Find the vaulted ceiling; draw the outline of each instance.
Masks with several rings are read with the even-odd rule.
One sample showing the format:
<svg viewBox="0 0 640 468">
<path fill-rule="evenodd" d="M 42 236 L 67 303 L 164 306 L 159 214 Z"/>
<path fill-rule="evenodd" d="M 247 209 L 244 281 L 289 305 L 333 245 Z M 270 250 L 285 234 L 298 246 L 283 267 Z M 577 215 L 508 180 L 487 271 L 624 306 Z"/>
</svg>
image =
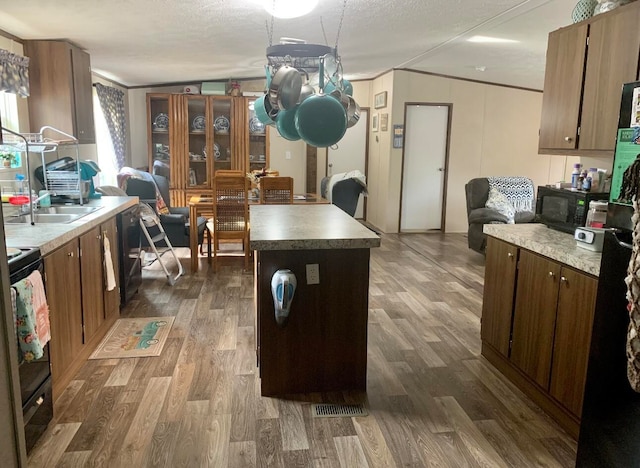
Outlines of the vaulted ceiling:
<svg viewBox="0 0 640 468">
<path fill-rule="evenodd" d="M 127 86 L 257 77 L 264 76 L 265 50 L 270 42 L 277 44 L 282 36 L 303 39 L 310 43 L 338 45 L 346 77 L 352 80 L 372 78 L 392 68 L 406 68 L 453 76 L 542 90 L 547 36 L 549 32 L 571 23 L 571 12 L 577 0 L 322 0 L 311 14 L 297 19 L 274 19 L 271 35 L 271 16 L 262 9 L 258 0 L 119 0 L 105 1 L 67 0 L 45 1 L 0 1 L 0 29 L 23 39 L 66 39 L 88 51 L 94 71 Z M 516 42 L 486 44 L 467 42 L 468 38 L 477 35 L 508 39 Z M 344 18 L 340 29 L 341 17 L 345 3 Z"/>
</svg>

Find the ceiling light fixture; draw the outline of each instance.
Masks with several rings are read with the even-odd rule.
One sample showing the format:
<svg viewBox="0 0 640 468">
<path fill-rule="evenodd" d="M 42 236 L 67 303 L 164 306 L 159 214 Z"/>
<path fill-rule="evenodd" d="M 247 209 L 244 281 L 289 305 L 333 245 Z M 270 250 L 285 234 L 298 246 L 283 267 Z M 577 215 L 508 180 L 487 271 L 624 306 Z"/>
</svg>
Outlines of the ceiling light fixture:
<svg viewBox="0 0 640 468">
<path fill-rule="evenodd" d="M 517 43 L 521 41 L 499 38 L 483 36 L 472 36 L 471 38 L 467 39 L 468 42 L 481 43 Z"/>
<path fill-rule="evenodd" d="M 265 10 L 274 17 L 286 19 L 301 17 L 311 12 L 318 5 L 318 0 L 265 0 L 262 2 Z"/>
</svg>

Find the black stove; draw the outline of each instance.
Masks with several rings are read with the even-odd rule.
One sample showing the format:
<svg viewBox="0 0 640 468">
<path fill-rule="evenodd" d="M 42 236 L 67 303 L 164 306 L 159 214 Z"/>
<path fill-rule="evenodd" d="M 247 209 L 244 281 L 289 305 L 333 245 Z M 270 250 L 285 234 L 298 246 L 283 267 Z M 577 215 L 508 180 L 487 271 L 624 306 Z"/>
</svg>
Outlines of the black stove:
<svg viewBox="0 0 640 468">
<path fill-rule="evenodd" d="M 44 345 L 44 355 L 40 358 L 30 362 L 20 361 L 18 369 L 19 374 L 25 436 L 27 453 L 29 453 L 39 438 L 46 429 L 53 415 L 52 388 L 50 365 L 49 344 Z M 33 271 L 37 270 L 43 273 L 43 265 L 40 249 L 32 247 L 18 248 L 7 247 L 7 253 L 10 279 L 10 283 L 14 284 L 30 275 Z"/>
<path fill-rule="evenodd" d="M 7 247 L 7 255 L 10 275 L 13 283 L 23 278 L 14 278 L 14 276 L 18 276 L 22 270 L 29 269 L 30 265 L 39 260 L 41 256 L 40 249 L 36 247 L 25 247 L 15 248 Z M 31 272 L 29 271 L 27 275 Z"/>
</svg>

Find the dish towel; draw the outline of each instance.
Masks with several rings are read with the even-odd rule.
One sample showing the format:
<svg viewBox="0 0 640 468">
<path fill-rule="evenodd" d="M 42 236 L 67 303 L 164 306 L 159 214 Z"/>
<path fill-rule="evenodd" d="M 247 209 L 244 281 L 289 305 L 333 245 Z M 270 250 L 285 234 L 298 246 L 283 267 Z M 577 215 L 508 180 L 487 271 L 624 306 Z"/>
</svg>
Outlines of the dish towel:
<svg viewBox="0 0 640 468">
<path fill-rule="evenodd" d="M 106 290 L 111 291 L 115 289 L 116 285 L 115 275 L 114 271 L 113 262 L 110 249 L 110 242 L 107 236 L 104 235 L 103 245 L 104 253 L 104 264 L 106 279 Z"/>
<path fill-rule="evenodd" d="M 42 357 L 44 347 L 50 339 L 49 309 L 46 298 L 42 277 L 39 271 L 34 271 L 26 278 L 13 285 L 17 293 L 16 302 L 16 326 L 18 338 L 19 350 L 22 358 L 28 362 Z"/>
</svg>

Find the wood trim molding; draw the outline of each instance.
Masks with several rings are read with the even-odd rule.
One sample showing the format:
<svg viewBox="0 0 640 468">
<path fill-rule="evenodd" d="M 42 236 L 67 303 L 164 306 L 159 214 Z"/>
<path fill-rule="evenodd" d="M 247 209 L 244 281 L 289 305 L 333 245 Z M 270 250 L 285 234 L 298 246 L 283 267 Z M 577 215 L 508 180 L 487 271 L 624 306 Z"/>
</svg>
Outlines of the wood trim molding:
<svg viewBox="0 0 640 468">
<path fill-rule="evenodd" d="M 543 90 L 517 86 L 504 84 L 472 79 L 468 78 L 459 77 L 443 74 L 418 70 L 407 68 L 394 68 L 393 71 L 404 71 L 414 73 L 427 75 L 444 78 L 475 83 L 494 86 L 527 91 L 543 93 Z"/>
</svg>

